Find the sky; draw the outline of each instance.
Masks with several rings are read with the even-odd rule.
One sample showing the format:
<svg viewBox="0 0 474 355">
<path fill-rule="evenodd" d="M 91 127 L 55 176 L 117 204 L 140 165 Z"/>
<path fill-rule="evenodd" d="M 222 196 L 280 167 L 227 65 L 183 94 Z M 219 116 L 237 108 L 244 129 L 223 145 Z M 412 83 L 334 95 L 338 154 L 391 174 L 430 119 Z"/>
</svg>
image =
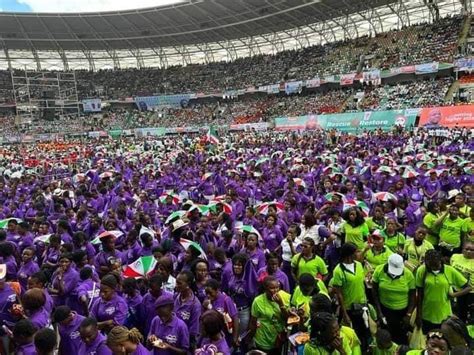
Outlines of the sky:
<svg viewBox="0 0 474 355">
<path fill-rule="evenodd" d="M 124 10 L 142 8 L 164 5 L 181 2 L 182 0 L 104 0 L 0 0 L 0 11 L 17 12 L 92 12 L 105 11 Z"/>
</svg>

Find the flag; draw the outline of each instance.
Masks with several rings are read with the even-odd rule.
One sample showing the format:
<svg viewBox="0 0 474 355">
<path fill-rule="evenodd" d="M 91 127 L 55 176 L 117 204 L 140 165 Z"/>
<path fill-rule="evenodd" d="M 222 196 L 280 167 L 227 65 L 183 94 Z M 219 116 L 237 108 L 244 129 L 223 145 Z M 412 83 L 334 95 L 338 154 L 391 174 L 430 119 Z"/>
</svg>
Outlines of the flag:
<svg viewBox="0 0 474 355">
<path fill-rule="evenodd" d="M 200 252 L 202 258 L 206 259 L 207 261 L 207 257 L 206 254 L 199 244 L 193 241 L 187 239 L 181 238 L 180 241 L 180 243 L 186 251 L 191 245 L 193 247 Z"/>
<path fill-rule="evenodd" d="M 127 278 L 143 278 L 147 276 L 150 272 L 154 270 L 157 264 L 157 260 L 152 256 L 144 256 L 139 258 L 135 261 L 125 267 L 123 272 L 123 276 Z"/>
<path fill-rule="evenodd" d="M 205 138 L 205 141 L 212 144 L 219 144 L 219 140 L 217 136 L 217 134 L 215 130 L 212 126 L 210 126 Z"/>
</svg>

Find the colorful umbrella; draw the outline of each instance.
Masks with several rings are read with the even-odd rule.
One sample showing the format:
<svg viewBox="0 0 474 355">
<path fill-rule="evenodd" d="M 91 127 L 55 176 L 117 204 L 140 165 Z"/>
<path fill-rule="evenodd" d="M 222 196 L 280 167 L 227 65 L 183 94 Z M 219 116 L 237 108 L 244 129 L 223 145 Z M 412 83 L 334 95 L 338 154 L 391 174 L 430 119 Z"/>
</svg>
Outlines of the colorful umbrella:
<svg viewBox="0 0 474 355">
<path fill-rule="evenodd" d="M 180 210 L 179 210 L 171 213 L 167 218 L 165 222 L 165 224 L 167 224 L 171 222 L 173 220 L 177 218 L 180 218 L 185 215 L 188 211 Z"/>
<path fill-rule="evenodd" d="M 416 155 L 416 159 L 419 161 L 425 161 L 430 159 L 430 156 L 428 154 L 422 153 L 420 153 Z"/>
<path fill-rule="evenodd" d="M 177 194 L 173 193 L 163 193 L 159 198 L 160 202 L 164 204 L 165 203 L 168 196 L 172 197 L 172 202 L 174 205 L 178 205 L 181 201 L 180 197 Z"/>
<path fill-rule="evenodd" d="M 256 206 L 256 209 L 259 214 L 264 214 L 264 215 L 268 214 L 268 210 L 270 206 L 274 206 L 277 210 L 277 212 L 283 211 L 284 209 L 284 204 L 280 202 L 274 201 L 270 201 L 272 202 L 265 202 L 260 204 Z"/>
<path fill-rule="evenodd" d="M 402 178 L 406 179 L 410 178 L 414 178 L 418 176 L 420 174 L 414 170 L 406 169 L 402 175 Z"/>
<path fill-rule="evenodd" d="M 328 193 L 324 196 L 327 201 L 332 201 L 334 196 L 338 196 L 342 201 L 345 201 L 346 199 L 344 195 L 340 193 L 336 192 L 330 192 L 332 193 Z"/>
<path fill-rule="evenodd" d="M 193 241 L 187 239 L 181 238 L 180 241 L 180 243 L 186 251 L 189 247 L 193 247 L 200 252 L 200 256 L 205 259 L 207 260 L 207 258 L 206 254 L 199 244 Z"/>
<path fill-rule="evenodd" d="M 388 201 L 392 200 L 393 201 L 397 201 L 397 197 L 391 193 L 387 192 L 378 192 L 373 195 L 376 200 L 383 201 Z"/>
<path fill-rule="evenodd" d="M 101 178 L 109 178 L 113 176 L 113 172 L 109 171 L 107 171 L 102 173 L 98 176 Z"/>
<path fill-rule="evenodd" d="M 240 232 L 243 233 L 243 232 L 255 234 L 257 235 L 260 241 L 262 240 L 261 236 L 259 232 L 256 228 L 251 225 L 245 225 L 241 222 L 237 222 L 236 224 L 235 222 L 235 229 Z"/>
<path fill-rule="evenodd" d="M 264 163 L 271 160 L 269 159 L 271 158 L 265 157 L 263 157 L 256 161 L 256 165 L 259 165 Z"/>
<path fill-rule="evenodd" d="M 142 225 L 140 230 L 139 233 L 139 237 L 140 237 L 144 234 L 149 234 L 153 236 L 154 237 L 155 235 L 155 231 L 147 227 Z"/>
<path fill-rule="evenodd" d="M 212 200 L 208 205 L 211 209 L 215 210 L 215 209 L 218 205 L 222 205 L 224 213 L 229 214 L 229 216 L 232 212 L 232 206 L 229 204 L 225 202 L 221 201 Z"/>
<path fill-rule="evenodd" d="M 365 202 L 357 200 L 349 200 L 345 202 L 343 206 L 343 210 L 345 210 L 352 207 L 357 207 L 361 209 L 364 216 L 365 217 L 367 217 L 369 214 L 370 209 L 369 208 Z"/>
<path fill-rule="evenodd" d="M 101 240 L 102 239 L 108 237 L 112 237 L 115 239 L 116 239 L 124 235 L 125 234 L 121 231 L 117 230 L 112 230 L 114 231 L 105 231 L 100 234 L 94 239 L 91 242 L 91 244 L 100 244 Z"/>
<path fill-rule="evenodd" d="M 40 236 L 34 238 L 33 242 L 35 243 L 40 242 L 45 244 L 49 244 L 50 236 L 51 238 L 52 234 L 48 234 Z"/>
<path fill-rule="evenodd" d="M 154 270 L 157 264 L 157 260 L 152 256 L 142 256 L 132 263 L 126 266 L 123 271 L 123 276 L 126 278 L 144 278 L 150 273 Z"/>
<path fill-rule="evenodd" d="M 211 177 L 213 174 L 212 172 L 208 172 L 206 173 L 202 176 L 201 180 L 204 181 Z"/>
<path fill-rule="evenodd" d="M 378 174 L 379 173 L 385 173 L 392 174 L 393 172 L 393 171 L 390 167 L 386 166 L 382 166 L 377 169 Z"/>
<path fill-rule="evenodd" d="M 435 164 L 433 162 L 429 161 L 421 161 L 416 164 L 416 166 L 419 168 L 421 168 L 422 165 L 426 164 L 429 170 L 430 169 L 431 169 L 435 167 Z"/>
<path fill-rule="evenodd" d="M 304 186 L 302 187 L 306 188 L 306 184 L 303 179 L 299 178 L 293 178 L 294 183 L 298 186 Z"/>
<path fill-rule="evenodd" d="M 408 163 L 414 160 L 413 156 L 406 156 L 402 158 L 402 162 L 404 163 Z"/>
<path fill-rule="evenodd" d="M 17 218 L 9 218 L 1 220 L 0 221 L 0 228 L 4 229 L 5 228 L 6 228 L 9 221 L 12 220 L 16 220 L 18 224 L 19 223 L 23 221 L 22 220 Z"/>
</svg>

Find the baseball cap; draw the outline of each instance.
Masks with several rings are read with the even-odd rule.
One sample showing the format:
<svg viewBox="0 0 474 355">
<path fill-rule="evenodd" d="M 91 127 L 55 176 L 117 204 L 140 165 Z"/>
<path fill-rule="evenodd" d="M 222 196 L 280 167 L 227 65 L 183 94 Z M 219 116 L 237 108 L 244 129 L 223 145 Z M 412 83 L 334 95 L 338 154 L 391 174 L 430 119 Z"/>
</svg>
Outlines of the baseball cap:
<svg viewBox="0 0 474 355">
<path fill-rule="evenodd" d="M 172 295 L 168 293 L 164 294 L 163 294 L 160 296 L 158 298 L 155 302 L 155 308 L 172 304 L 174 304 L 174 300 Z"/>
<path fill-rule="evenodd" d="M 403 272 L 404 268 L 404 264 L 403 259 L 399 254 L 391 254 L 388 260 L 388 272 L 393 275 L 398 276 L 400 276 Z"/>
</svg>

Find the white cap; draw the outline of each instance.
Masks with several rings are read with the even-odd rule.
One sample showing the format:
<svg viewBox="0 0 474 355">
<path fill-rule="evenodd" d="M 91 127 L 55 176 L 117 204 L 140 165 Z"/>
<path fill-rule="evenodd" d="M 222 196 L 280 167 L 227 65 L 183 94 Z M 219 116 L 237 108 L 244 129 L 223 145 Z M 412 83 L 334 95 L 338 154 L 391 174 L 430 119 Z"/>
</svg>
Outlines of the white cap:
<svg viewBox="0 0 474 355">
<path fill-rule="evenodd" d="M 388 272 L 394 276 L 398 276 L 402 274 L 404 269 L 404 262 L 402 257 L 398 254 L 391 254 L 388 260 Z"/>
<path fill-rule="evenodd" d="M 0 264 L 0 279 L 4 279 L 6 277 L 7 269 L 7 265 L 5 264 Z"/>
</svg>

